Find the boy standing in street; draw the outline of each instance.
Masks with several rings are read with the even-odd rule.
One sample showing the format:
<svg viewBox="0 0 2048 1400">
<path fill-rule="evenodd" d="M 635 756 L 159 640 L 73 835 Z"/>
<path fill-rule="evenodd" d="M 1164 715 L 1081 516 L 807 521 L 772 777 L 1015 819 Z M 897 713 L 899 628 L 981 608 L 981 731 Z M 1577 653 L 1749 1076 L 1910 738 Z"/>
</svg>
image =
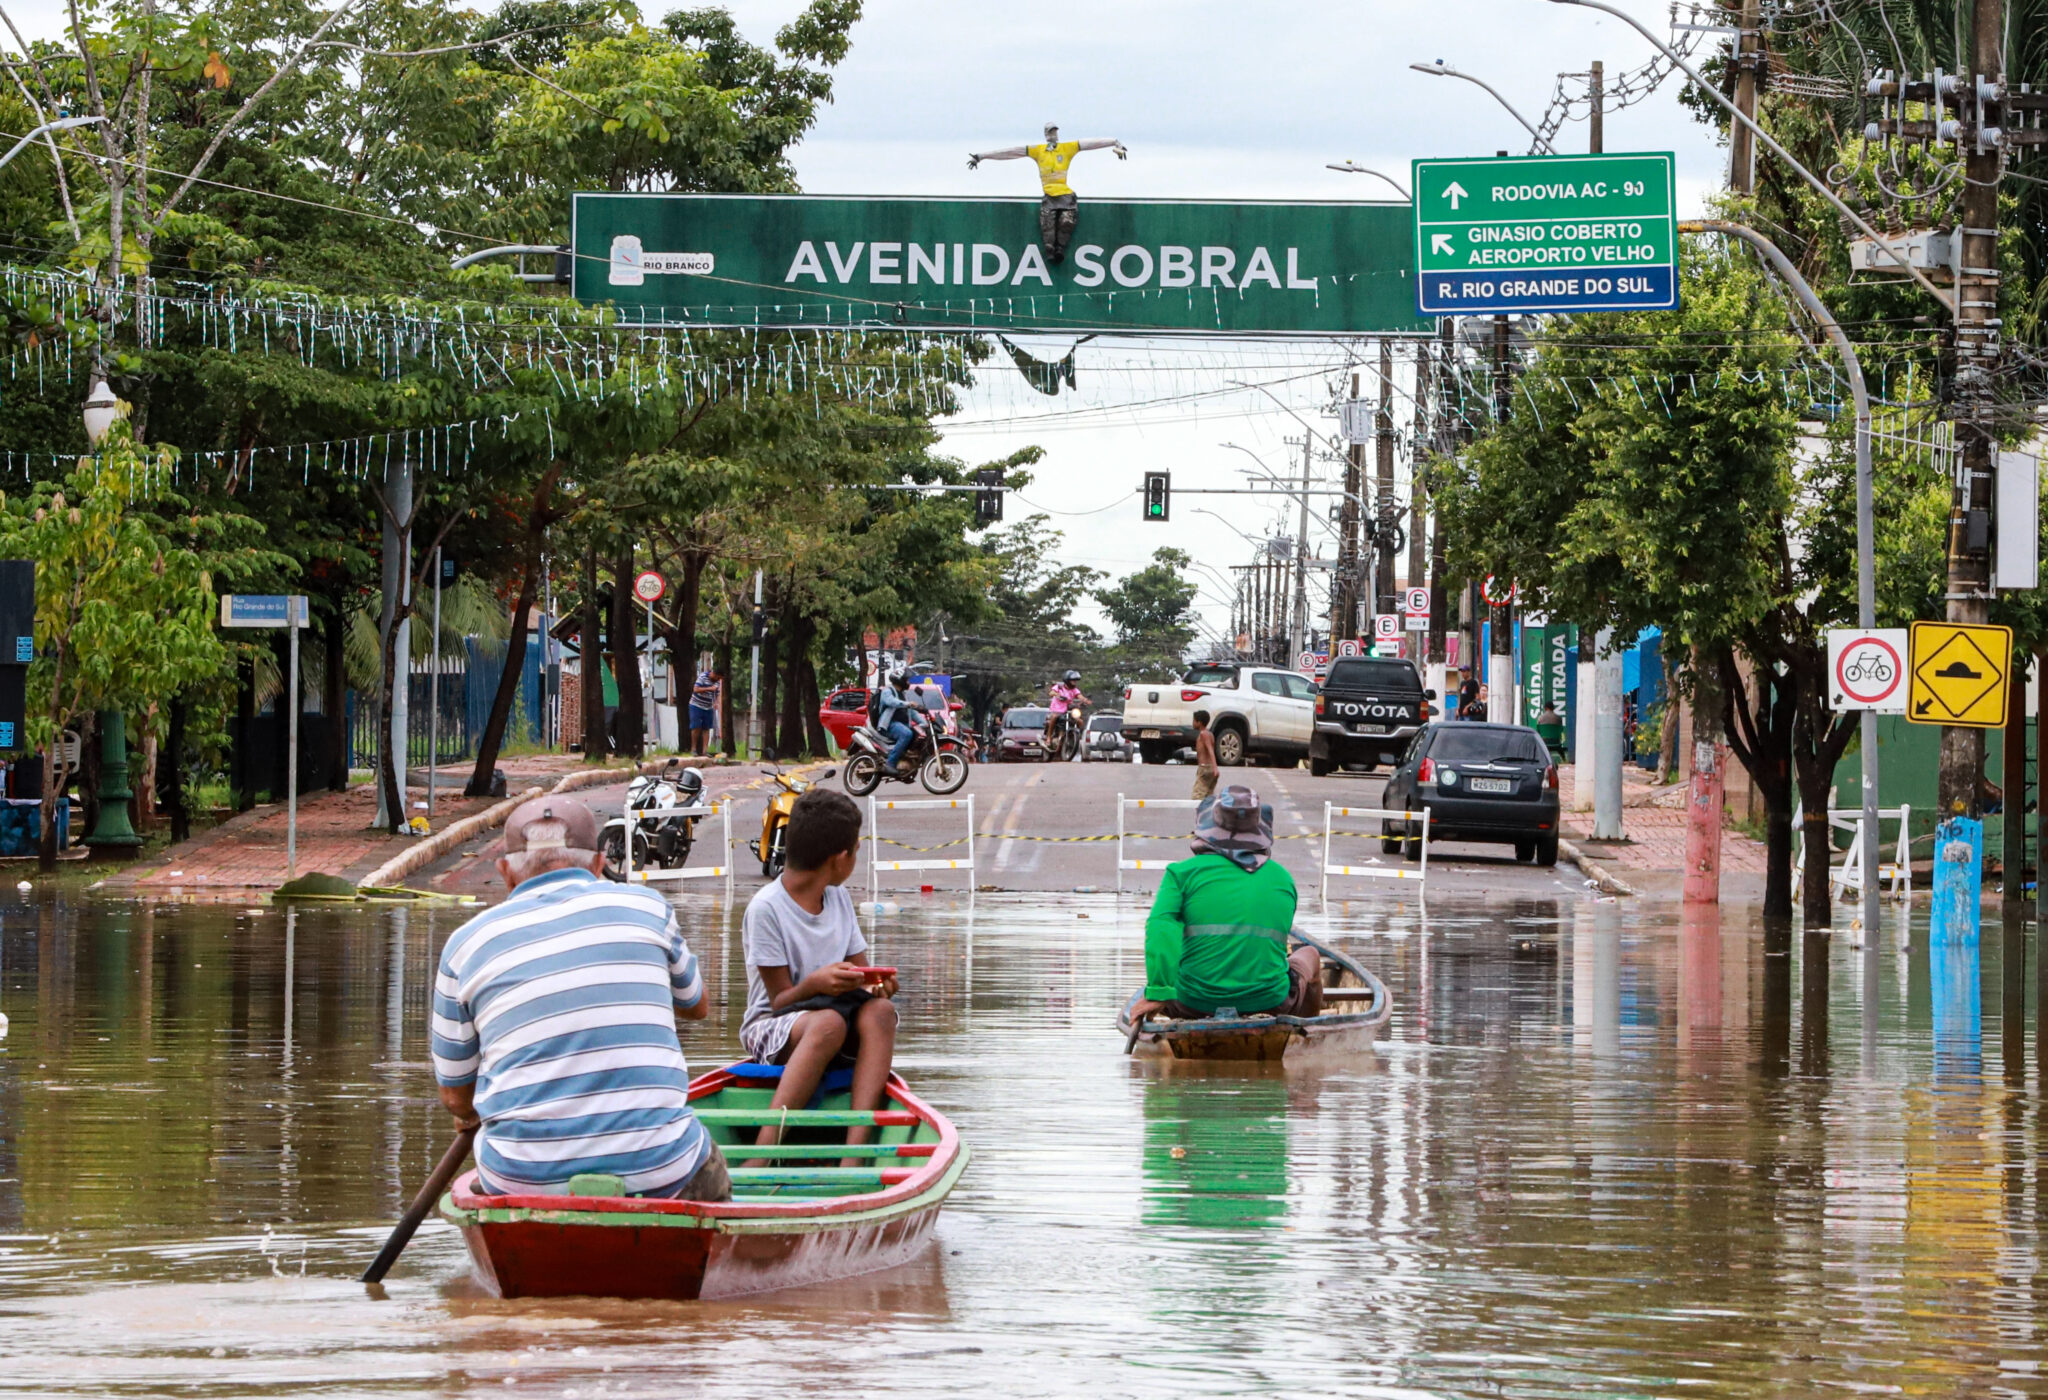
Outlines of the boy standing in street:
<svg viewBox="0 0 2048 1400">
<path fill-rule="evenodd" d="M 748 976 L 748 1002 L 740 1030 L 741 1046 L 758 1062 L 784 1066 L 771 1108 L 805 1108 L 831 1067 L 849 1065 L 853 1068 L 850 1106 L 857 1111 L 880 1108 L 891 1068 L 898 1015 L 890 999 L 898 989 L 895 977 L 875 978 L 868 971 L 867 945 L 844 885 L 856 864 L 861 822 L 860 810 L 844 793 L 813 787 L 794 802 L 787 827 L 785 872 L 754 895 L 743 919 L 743 944 Z M 756 1146 L 779 1142 L 779 1127 L 761 1128 Z M 849 1129 L 848 1144 L 866 1143 L 871 1129 L 864 1126 Z M 841 1165 L 865 1165 L 864 1159 L 848 1158 Z"/>
<path fill-rule="evenodd" d="M 1205 710 L 1196 710 L 1192 717 L 1196 729 L 1195 746 L 1197 771 L 1192 792 L 1193 799 L 1199 802 L 1213 795 L 1217 786 L 1219 771 L 1214 736 L 1210 729 L 1210 713 Z"/>
</svg>

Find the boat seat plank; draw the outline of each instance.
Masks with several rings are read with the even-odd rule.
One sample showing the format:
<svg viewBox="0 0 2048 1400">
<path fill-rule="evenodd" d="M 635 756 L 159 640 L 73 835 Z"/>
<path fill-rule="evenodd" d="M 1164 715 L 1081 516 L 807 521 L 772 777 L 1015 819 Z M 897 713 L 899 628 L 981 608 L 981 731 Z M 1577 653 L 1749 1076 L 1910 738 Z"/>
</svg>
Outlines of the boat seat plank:
<svg viewBox="0 0 2048 1400">
<path fill-rule="evenodd" d="M 901 1182 L 915 1173 L 911 1168 L 878 1169 L 871 1167 L 770 1167 L 766 1168 L 730 1168 L 729 1172 L 735 1191 L 748 1187 L 773 1186 L 821 1186 L 872 1189 Z"/>
<path fill-rule="evenodd" d="M 921 1122 L 917 1115 L 907 1110 L 784 1110 L 764 1107 L 739 1109 L 712 1108 L 695 1110 L 697 1118 L 708 1127 L 768 1126 L 810 1127 L 841 1127 L 866 1126 L 911 1127 Z"/>
<path fill-rule="evenodd" d="M 737 1144 L 731 1147 L 732 1154 L 766 1158 L 808 1158 L 873 1157 L 920 1158 L 935 1155 L 937 1143 L 862 1144 L 826 1143 L 797 1144 L 779 1142 L 767 1145 Z"/>
</svg>

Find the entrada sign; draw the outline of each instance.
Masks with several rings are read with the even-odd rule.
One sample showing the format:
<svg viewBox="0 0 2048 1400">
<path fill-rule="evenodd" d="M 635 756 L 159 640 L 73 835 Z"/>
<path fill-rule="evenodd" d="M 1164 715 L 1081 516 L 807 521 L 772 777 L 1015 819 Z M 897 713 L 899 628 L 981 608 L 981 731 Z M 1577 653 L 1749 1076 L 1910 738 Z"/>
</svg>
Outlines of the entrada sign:
<svg viewBox="0 0 2048 1400">
<path fill-rule="evenodd" d="M 1566 313 L 1638 309 L 1675 309 L 1678 305 L 1674 160 L 1670 153 L 1418 160 L 1413 163 L 1418 306 L 1424 315 Z"/>
<path fill-rule="evenodd" d="M 1399 204 L 1087 200 L 1065 261 L 1049 265 L 1040 247 L 1037 200 L 581 193 L 574 196 L 574 293 L 583 302 L 614 303 L 627 324 L 806 328 L 883 325 L 959 329 L 1328 334 L 1429 329 L 1415 316 L 1414 273 L 1404 254 L 1409 211 Z"/>
</svg>

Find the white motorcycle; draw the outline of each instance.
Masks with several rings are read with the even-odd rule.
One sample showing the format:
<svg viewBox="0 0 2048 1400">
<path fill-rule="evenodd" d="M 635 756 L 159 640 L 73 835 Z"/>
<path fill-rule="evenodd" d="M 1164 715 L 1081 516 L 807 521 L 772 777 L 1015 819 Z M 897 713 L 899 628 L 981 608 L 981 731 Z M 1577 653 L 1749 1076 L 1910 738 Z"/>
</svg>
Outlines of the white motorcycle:
<svg viewBox="0 0 2048 1400">
<path fill-rule="evenodd" d="M 699 816 L 671 816 L 633 822 L 632 868 L 678 868 L 687 862 Z M 683 768 L 678 775 L 679 759 L 671 759 L 660 776 L 640 775 L 630 781 L 625 802 L 628 811 L 653 811 L 700 805 L 704 783 L 703 774 L 695 767 Z M 611 880 L 625 881 L 627 822 L 624 816 L 607 821 L 600 832 L 605 875 Z"/>
</svg>

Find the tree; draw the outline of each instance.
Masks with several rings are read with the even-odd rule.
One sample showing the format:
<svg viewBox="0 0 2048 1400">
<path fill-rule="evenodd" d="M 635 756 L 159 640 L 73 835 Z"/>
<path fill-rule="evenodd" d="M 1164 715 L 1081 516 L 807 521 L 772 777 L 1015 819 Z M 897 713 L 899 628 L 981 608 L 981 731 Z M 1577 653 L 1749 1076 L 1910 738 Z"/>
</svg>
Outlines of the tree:
<svg viewBox="0 0 2048 1400">
<path fill-rule="evenodd" d="M 191 683 L 221 674 L 228 653 L 212 629 L 213 592 L 197 552 L 170 544 L 150 515 L 129 508 L 154 494 L 172 459 L 167 449 L 139 450 L 123 426 L 116 425 L 98 462 L 82 462 L 61 486 L 40 486 L 24 497 L 0 498 L 0 555 L 34 560 L 37 575 L 36 656 L 26 681 L 31 707 L 27 738 L 44 751 L 40 863 L 48 871 L 56 862 L 56 809 L 62 785 L 59 758 L 63 733 L 85 713 L 104 708 L 140 709 L 166 702 Z"/>
<path fill-rule="evenodd" d="M 1196 635 L 1195 597 L 1199 587 L 1184 576 L 1192 557 L 1177 549 L 1163 547 L 1154 552 L 1153 563 L 1127 576 L 1112 587 L 1094 593 L 1117 630 L 1117 665 L 1128 674 L 1176 673 Z"/>
</svg>

